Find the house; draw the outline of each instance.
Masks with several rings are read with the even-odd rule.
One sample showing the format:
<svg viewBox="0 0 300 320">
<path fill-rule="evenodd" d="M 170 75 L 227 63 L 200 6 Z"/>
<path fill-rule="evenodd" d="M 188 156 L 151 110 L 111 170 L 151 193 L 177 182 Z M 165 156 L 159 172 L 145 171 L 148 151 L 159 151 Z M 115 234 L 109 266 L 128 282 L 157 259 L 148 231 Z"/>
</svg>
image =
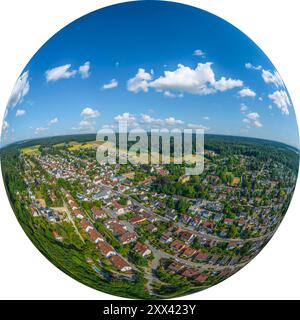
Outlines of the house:
<svg viewBox="0 0 300 320">
<path fill-rule="evenodd" d="M 146 217 L 142 216 L 135 216 L 133 217 L 128 219 L 128 222 L 134 224 L 134 225 L 142 222 L 146 220 Z"/>
<path fill-rule="evenodd" d="M 176 220 L 178 215 L 177 214 L 175 210 L 173 209 L 168 208 L 165 212 L 165 217 L 173 221 L 175 221 Z"/>
<path fill-rule="evenodd" d="M 88 233 L 90 231 L 94 229 L 92 225 L 88 220 L 84 219 L 83 218 L 80 222 L 81 227 Z"/>
<path fill-rule="evenodd" d="M 195 260 L 200 261 L 207 261 L 207 260 L 209 256 L 210 255 L 206 252 L 201 252 L 202 251 L 198 252 L 198 253 L 195 258 Z"/>
<path fill-rule="evenodd" d="M 126 206 L 125 205 L 121 205 L 119 202 L 115 201 L 112 202 L 114 203 L 112 203 L 116 211 L 116 214 L 119 215 L 125 214 L 126 211 L 125 210 Z"/>
<path fill-rule="evenodd" d="M 178 240 L 174 240 L 171 244 L 170 246 L 172 250 L 179 252 L 185 249 L 186 247 L 186 246 L 182 241 Z"/>
<path fill-rule="evenodd" d="M 73 209 L 73 212 L 76 218 L 81 220 L 81 219 L 85 218 L 84 217 L 82 213 L 79 209 L 75 209 L 74 211 Z"/>
<path fill-rule="evenodd" d="M 110 257 L 110 261 L 112 262 L 113 266 L 122 272 L 124 272 L 132 270 L 132 267 L 122 258 L 118 255 L 115 255 Z"/>
<path fill-rule="evenodd" d="M 197 252 L 197 250 L 189 247 L 188 247 L 184 250 L 183 255 L 186 256 L 188 258 L 190 258 L 194 256 Z"/>
<path fill-rule="evenodd" d="M 169 270 L 174 273 L 178 273 L 184 270 L 185 269 L 185 265 L 181 263 L 175 261 L 171 263 L 168 267 Z"/>
<path fill-rule="evenodd" d="M 246 223 L 245 219 L 241 219 L 238 221 L 238 225 L 239 227 L 243 227 Z"/>
<path fill-rule="evenodd" d="M 107 217 L 107 216 L 104 210 L 96 207 L 94 207 L 96 206 L 92 207 L 91 211 L 95 220 L 99 219 L 103 219 Z"/>
<path fill-rule="evenodd" d="M 185 270 L 181 275 L 186 278 L 190 279 L 194 278 L 199 275 L 199 271 L 197 269 L 191 268 L 189 268 Z"/>
<path fill-rule="evenodd" d="M 168 244 L 172 242 L 173 241 L 172 234 L 169 232 L 164 233 L 162 236 L 161 236 L 159 241 L 163 243 Z"/>
<path fill-rule="evenodd" d="M 116 220 L 109 220 L 105 222 L 105 224 L 106 228 L 110 229 L 116 236 L 120 236 L 123 235 L 126 231 L 127 230 L 126 226 L 120 223 Z"/>
<path fill-rule="evenodd" d="M 187 230 L 183 230 L 179 228 L 176 232 L 176 233 L 180 235 L 180 239 L 186 242 L 186 243 L 190 243 L 195 239 L 196 235 L 191 232 Z"/>
<path fill-rule="evenodd" d="M 113 247 L 111 247 L 108 243 L 104 241 L 100 241 L 99 243 L 98 241 L 97 247 L 101 253 L 103 255 L 108 258 L 113 256 L 117 254 L 116 253 Z"/>
<path fill-rule="evenodd" d="M 91 241 L 97 244 L 98 243 L 101 241 L 104 241 L 104 239 L 99 232 L 94 229 L 92 229 L 89 234 L 90 238 Z"/>
<path fill-rule="evenodd" d="M 234 219 L 226 218 L 224 220 L 224 224 L 227 225 L 232 225 L 234 221 Z"/>
<path fill-rule="evenodd" d="M 137 237 L 136 233 L 134 232 L 127 232 L 123 234 L 119 237 L 119 241 L 124 245 L 124 244 L 128 244 L 133 242 L 136 241 Z"/>
<path fill-rule="evenodd" d="M 217 263 L 223 266 L 228 265 L 229 261 L 230 263 L 231 257 L 232 256 L 227 255 L 225 256 L 221 257 L 223 258 Z"/>
<path fill-rule="evenodd" d="M 238 243 L 233 241 L 231 242 L 229 242 L 227 246 L 228 251 L 229 250 L 232 250 L 236 248 L 237 246 L 238 248 Z"/>
<path fill-rule="evenodd" d="M 63 241 L 64 239 L 58 232 L 54 231 L 52 233 L 54 237 L 57 241 Z"/>
<path fill-rule="evenodd" d="M 148 232 L 153 233 L 157 231 L 158 230 L 156 226 L 152 224 L 150 224 L 145 227 Z"/>
<path fill-rule="evenodd" d="M 207 280 L 208 276 L 207 274 L 200 274 L 196 277 L 195 282 L 198 282 L 196 283 L 201 284 Z"/>
<path fill-rule="evenodd" d="M 138 252 L 138 253 L 144 257 L 151 254 L 151 251 L 148 246 L 139 242 L 137 242 L 134 248 L 134 250 Z"/>
</svg>

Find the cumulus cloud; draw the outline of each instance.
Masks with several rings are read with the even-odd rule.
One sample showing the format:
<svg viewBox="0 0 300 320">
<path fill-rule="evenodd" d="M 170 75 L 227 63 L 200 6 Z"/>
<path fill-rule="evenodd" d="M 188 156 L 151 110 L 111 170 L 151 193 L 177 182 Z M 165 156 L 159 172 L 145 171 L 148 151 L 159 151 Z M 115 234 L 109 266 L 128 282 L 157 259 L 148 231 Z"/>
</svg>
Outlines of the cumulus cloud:
<svg viewBox="0 0 300 320">
<path fill-rule="evenodd" d="M 165 121 L 164 120 L 155 118 L 150 116 L 150 115 L 145 114 L 141 114 L 141 122 L 147 124 L 151 124 L 160 126 L 164 125 Z"/>
<path fill-rule="evenodd" d="M 137 128 L 139 125 L 136 118 L 133 114 L 128 113 L 130 112 L 125 112 L 122 114 L 118 115 L 113 119 L 117 122 L 127 122 L 127 125 L 134 128 Z"/>
<path fill-rule="evenodd" d="M 200 124 L 195 124 L 189 123 L 188 125 L 187 123 L 187 128 L 189 129 L 193 129 L 197 130 L 196 129 L 208 130 L 211 128 L 202 125 Z"/>
<path fill-rule="evenodd" d="M 47 82 L 53 81 L 53 82 L 58 80 L 61 79 L 67 79 L 75 76 L 77 72 L 77 70 L 71 70 L 71 64 L 68 64 L 60 66 L 47 70 L 45 73 L 45 75 Z"/>
<path fill-rule="evenodd" d="M 216 80 L 214 72 L 212 69 L 212 63 L 199 63 L 195 69 L 179 64 L 176 70 L 172 71 L 164 71 L 164 75 L 152 81 L 152 76 L 143 69 L 140 69 L 134 78 L 129 79 L 127 85 L 129 91 L 136 92 L 142 91 L 147 92 L 151 88 L 155 89 L 158 92 L 166 92 L 173 93 L 174 91 L 180 93 L 187 93 L 201 95 L 206 95 L 218 92 L 218 91 L 223 92 L 234 88 L 243 86 L 243 81 L 236 79 L 222 77 L 218 80 Z"/>
<path fill-rule="evenodd" d="M 16 117 L 21 117 L 25 115 L 26 113 L 26 111 L 21 109 L 18 109 L 16 112 Z"/>
<path fill-rule="evenodd" d="M 106 90 L 116 88 L 118 85 L 118 81 L 116 79 L 112 79 L 109 83 L 105 84 L 102 86 L 102 90 Z"/>
<path fill-rule="evenodd" d="M 141 123 L 146 124 L 160 126 L 164 126 L 164 125 L 168 126 L 183 125 L 184 123 L 182 120 L 174 118 L 175 117 L 169 117 L 165 119 L 161 119 L 152 117 L 152 116 L 145 114 L 141 114 Z"/>
<path fill-rule="evenodd" d="M 250 63 L 246 63 L 245 65 L 246 69 L 261 70 L 262 70 L 262 66 L 261 65 L 255 66 Z"/>
<path fill-rule="evenodd" d="M 272 100 L 275 105 L 281 110 L 284 115 L 289 115 L 289 112 L 288 107 L 291 106 L 291 103 L 286 91 L 282 90 L 278 90 L 268 96 L 270 100 Z"/>
<path fill-rule="evenodd" d="M 59 121 L 60 120 L 56 117 L 54 118 L 49 121 L 49 125 L 57 124 Z"/>
<path fill-rule="evenodd" d="M 143 68 L 139 68 L 137 73 L 133 78 L 129 79 L 127 83 L 127 87 L 128 91 L 136 93 L 142 91 L 147 92 L 148 90 L 149 81 L 152 80 L 152 76 L 151 74 L 146 72 Z"/>
<path fill-rule="evenodd" d="M 278 72 L 276 70 L 273 74 L 271 71 L 267 70 L 262 70 L 262 77 L 265 82 L 265 83 L 270 84 L 274 84 L 277 88 L 282 87 L 284 87 L 284 85 L 283 81 L 280 76 Z"/>
<path fill-rule="evenodd" d="M 204 56 L 205 54 L 205 52 L 203 50 L 199 49 L 198 49 L 194 51 L 193 55 L 198 56 Z"/>
<path fill-rule="evenodd" d="M 79 67 L 78 72 L 81 76 L 84 79 L 88 78 L 90 75 L 90 62 L 88 61 L 83 64 L 83 65 Z"/>
<path fill-rule="evenodd" d="M 79 124 L 79 130 L 84 131 L 94 131 L 94 124 L 96 124 L 92 121 L 85 120 L 81 120 Z"/>
<path fill-rule="evenodd" d="M 245 88 L 241 90 L 237 93 L 241 96 L 239 97 L 255 97 L 256 95 L 256 94 L 252 89 L 248 88 Z"/>
<path fill-rule="evenodd" d="M 8 102 L 8 106 L 10 106 L 14 107 L 18 104 L 22 102 L 24 97 L 27 95 L 30 89 L 29 76 L 29 71 L 26 71 L 19 77 L 15 84 Z"/>
<path fill-rule="evenodd" d="M 261 128 L 263 126 L 260 120 L 260 115 L 256 112 L 251 112 L 246 115 L 246 119 L 245 117 L 242 121 L 247 124 L 251 124 L 256 127 L 259 128 Z"/>
<path fill-rule="evenodd" d="M 247 114 L 247 118 L 252 120 L 256 120 L 260 118 L 260 115 L 258 113 L 254 112 Z"/>
<path fill-rule="evenodd" d="M 170 117 L 166 119 L 165 118 L 165 123 L 170 126 L 179 125 L 181 125 L 185 123 L 181 120 L 173 118 L 175 117 Z"/>
<path fill-rule="evenodd" d="M 100 112 L 89 107 L 87 107 L 83 109 L 80 115 L 86 119 L 89 118 L 96 118 L 100 116 Z"/>
<path fill-rule="evenodd" d="M 203 119 L 208 121 L 209 119 L 210 121 L 210 117 L 206 116 L 204 117 L 203 118 Z"/>
<path fill-rule="evenodd" d="M 231 79 L 232 78 L 227 79 L 224 77 L 223 76 L 220 80 L 216 81 L 213 85 L 215 88 L 216 89 L 222 92 L 229 90 L 234 88 L 243 86 L 243 81 L 239 80 Z"/>
<path fill-rule="evenodd" d="M 126 112 L 120 115 L 118 115 L 113 119 L 117 122 L 124 121 L 131 122 L 136 121 L 136 120 L 135 116 L 129 113 L 130 112 Z"/>
</svg>

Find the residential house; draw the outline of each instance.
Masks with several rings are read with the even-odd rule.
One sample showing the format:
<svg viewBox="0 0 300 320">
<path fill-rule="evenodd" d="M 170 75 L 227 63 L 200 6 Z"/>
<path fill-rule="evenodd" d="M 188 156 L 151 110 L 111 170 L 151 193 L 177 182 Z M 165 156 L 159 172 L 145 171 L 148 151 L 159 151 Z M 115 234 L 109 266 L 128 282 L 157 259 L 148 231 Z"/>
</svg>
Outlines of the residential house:
<svg viewBox="0 0 300 320">
<path fill-rule="evenodd" d="M 122 272 L 124 272 L 132 270 L 132 268 L 123 258 L 118 255 L 115 255 L 110 257 L 110 261 L 112 262 L 113 266 Z"/>
<path fill-rule="evenodd" d="M 107 216 L 104 210 L 96 207 L 94 207 L 96 206 L 92 207 L 91 211 L 95 220 L 99 219 L 103 219 L 107 217 Z"/>
<path fill-rule="evenodd" d="M 151 253 L 151 251 L 148 246 L 139 242 L 137 242 L 134 248 L 134 250 L 138 252 L 138 253 L 144 257 L 150 255 Z"/>
<path fill-rule="evenodd" d="M 113 256 L 117 254 L 116 253 L 113 247 L 112 247 L 105 241 L 100 241 L 99 243 L 98 241 L 97 248 L 100 250 L 101 254 L 108 258 Z"/>
</svg>

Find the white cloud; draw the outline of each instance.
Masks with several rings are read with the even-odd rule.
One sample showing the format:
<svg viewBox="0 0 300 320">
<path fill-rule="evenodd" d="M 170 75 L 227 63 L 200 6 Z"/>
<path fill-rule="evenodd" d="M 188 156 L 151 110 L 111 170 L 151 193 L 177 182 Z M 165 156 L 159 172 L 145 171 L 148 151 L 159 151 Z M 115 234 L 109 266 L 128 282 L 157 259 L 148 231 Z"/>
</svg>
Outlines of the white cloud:
<svg viewBox="0 0 300 320">
<path fill-rule="evenodd" d="M 263 126 L 261 122 L 259 120 L 255 120 L 257 121 L 254 121 L 254 124 L 257 128 L 261 128 Z"/>
<path fill-rule="evenodd" d="M 245 66 L 247 69 L 260 70 L 262 70 L 262 66 L 261 65 L 255 66 L 250 63 L 246 63 Z"/>
<path fill-rule="evenodd" d="M 231 79 L 232 78 L 227 79 L 224 77 L 221 78 L 221 79 L 215 82 L 213 86 L 218 90 L 222 92 L 229 90 L 234 88 L 243 86 L 243 81 L 239 80 Z"/>
<path fill-rule="evenodd" d="M 112 79 L 109 83 L 105 84 L 102 86 L 102 90 L 106 90 L 116 88 L 118 85 L 118 81 L 116 79 Z"/>
<path fill-rule="evenodd" d="M 289 115 L 289 112 L 288 107 L 291 106 L 291 103 L 287 94 L 286 91 L 282 90 L 278 91 L 276 91 L 268 96 L 270 100 L 272 100 L 282 112 L 285 115 Z"/>
<path fill-rule="evenodd" d="M 243 86 L 243 81 L 222 77 L 218 80 L 215 79 L 215 75 L 211 67 L 213 63 L 204 63 L 206 64 L 199 63 L 195 69 L 179 64 L 175 71 L 164 71 L 164 75 L 152 81 L 152 76 L 143 69 L 140 69 L 134 78 L 129 79 L 127 86 L 129 91 L 136 92 L 142 91 L 147 92 L 149 88 L 153 88 L 158 92 L 166 92 L 173 93 L 172 91 L 183 93 L 188 93 L 202 95 L 206 95 L 214 93 L 218 91 L 224 92 L 224 91 Z"/>
<path fill-rule="evenodd" d="M 273 83 L 277 88 L 280 87 L 284 87 L 284 85 L 283 81 L 280 76 L 278 72 L 276 70 L 273 74 L 271 71 L 267 70 L 262 70 L 262 76 L 264 81 L 268 84 L 272 84 Z"/>
<path fill-rule="evenodd" d="M 16 112 L 16 117 L 21 117 L 25 115 L 26 113 L 26 111 L 21 109 L 18 109 Z"/>
<path fill-rule="evenodd" d="M 255 112 L 252 112 L 247 114 L 246 119 L 245 117 L 242 121 L 247 124 L 251 124 L 256 127 L 259 128 L 261 128 L 263 126 L 260 120 L 260 116 L 259 114 Z"/>
<path fill-rule="evenodd" d="M 248 110 L 248 106 L 244 104 L 241 104 L 240 109 L 242 113 L 244 113 Z"/>
<path fill-rule="evenodd" d="M 194 51 L 193 55 L 198 56 L 204 56 L 205 54 L 205 52 L 203 50 L 199 49 L 198 49 Z"/>
<path fill-rule="evenodd" d="M 94 122 L 92 121 L 85 120 L 81 120 L 79 124 L 79 129 L 82 130 L 93 130 L 94 128 Z"/>
<path fill-rule="evenodd" d="M 141 122 L 147 124 L 159 125 L 160 126 L 164 125 L 165 121 L 161 119 L 157 119 L 146 114 L 141 114 Z"/>
<path fill-rule="evenodd" d="M 85 118 L 87 119 L 88 118 L 96 118 L 100 116 L 100 112 L 89 107 L 85 107 L 87 108 L 83 109 L 80 115 Z"/>
<path fill-rule="evenodd" d="M 8 102 L 8 106 L 10 106 L 14 107 L 18 104 L 22 102 L 24 97 L 27 95 L 30 89 L 29 79 L 29 71 L 26 71 L 19 77 L 15 84 Z"/>
<path fill-rule="evenodd" d="M 260 116 L 258 113 L 254 112 L 247 114 L 247 118 L 251 120 L 257 120 L 261 117 Z"/>
<path fill-rule="evenodd" d="M 130 112 L 126 112 L 120 115 L 118 115 L 113 119 L 117 122 L 127 122 L 127 125 L 131 127 L 135 128 L 139 126 L 135 116 L 134 115 L 129 113 Z"/>
<path fill-rule="evenodd" d="M 88 78 L 90 75 L 90 62 L 88 61 L 83 64 L 83 65 L 79 67 L 78 72 L 81 76 L 84 79 Z"/>
<path fill-rule="evenodd" d="M 196 129 L 194 130 L 199 129 L 206 130 L 210 130 L 210 128 L 202 125 L 200 124 L 193 124 L 189 123 L 188 125 L 187 123 L 187 128 L 190 129 Z"/>
<path fill-rule="evenodd" d="M 176 119 L 174 117 L 170 117 L 166 119 L 165 118 L 165 123 L 170 126 L 178 125 L 182 125 L 184 122 L 182 120 Z"/>
<path fill-rule="evenodd" d="M 85 119 L 80 121 L 78 127 L 72 127 L 73 130 L 84 132 L 94 132 L 96 131 L 95 126 L 95 121 L 93 120 L 87 120 Z"/>
<path fill-rule="evenodd" d="M 204 117 L 203 118 L 203 119 L 208 121 L 209 119 L 210 121 L 210 117 L 206 116 Z"/>
<path fill-rule="evenodd" d="M 127 87 L 128 91 L 136 93 L 140 91 L 148 92 L 148 81 L 152 80 L 152 75 L 149 73 L 145 72 L 145 70 L 141 68 L 139 68 L 137 73 L 133 78 L 129 79 L 127 83 Z"/>
<path fill-rule="evenodd" d="M 49 129 L 46 127 L 39 127 L 35 129 L 35 134 L 38 135 L 43 133 Z"/>
<path fill-rule="evenodd" d="M 248 88 L 245 88 L 239 91 L 239 95 L 242 97 L 255 97 L 256 95 L 256 94 L 252 89 Z"/>
<path fill-rule="evenodd" d="M 165 91 L 164 94 L 164 96 L 171 98 L 181 98 L 185 96 L 181 93 L 179 94 L 172 93 L 169 91 Z"/>
<path fill-rule="evenodd" d="M 56 81 L 60 79 L 67 79 L 75 76 L 77 72 L 77 70 L 70 70 L 71 66 L 71 64 L 68 64 L 61 66 L 50 69 L 45 72 L 45 74 L 47 82 L 54 81 Z"/>
<path fill-rule="evenodd" d="M 59 121 L 60 120 L 56 117 L 54 118 L 49 121 L 49 125 L 57 124 Z"/>
</svg>

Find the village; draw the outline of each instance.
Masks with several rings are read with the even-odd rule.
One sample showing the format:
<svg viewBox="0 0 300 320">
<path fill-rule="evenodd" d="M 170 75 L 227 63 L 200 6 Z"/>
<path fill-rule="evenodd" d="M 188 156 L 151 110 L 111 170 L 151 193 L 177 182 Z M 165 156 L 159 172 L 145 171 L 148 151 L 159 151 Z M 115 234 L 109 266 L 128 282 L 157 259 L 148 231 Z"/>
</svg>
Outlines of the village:
<svg viewBox="0 0 300 320">
<path fill-rule="evenodd" d="M 21 160 L 24 165 L 24 179 L 28 192 L 24 199 L 33 217 L 45 219 L 52 227 L 53 238 L 57 241 L 63 243 L 70 237 L 86 246 L 92 246 L 93 255 L 85 256 L 86 262 L 99 277 L 106 280 L 115 279 L 134 283 L 141 276 L 145 281 L 145 289 L 150 295 L 163 296 L 167 288 L 175 288 L 180 283 L 192 288 L 203 289 L 221 281 L 236 272 L 251 260 L 271 238 L 282 218 L 286 208 L 285 204 L 292 194 L 295 177 L 292 172 L 285 172 L 286 179 L 284 186 L 277 178 L 284 169 L 278 164 L 269 164 L 272 169 L 265 169 L 268 164 L 247 174 L 246 168 L 250 167 L 251 158 L 237 156 L 229 160 L 236 169 L 236 174 L 228 177 L 226 173 L 218 173 L 218 164 L 228 160 L 211 151 L 206 151 L 207 159 L 204 173 L 198 178 L 177 174 L 181 171 L 174 165 L 125 166 L 98 163 L 93 155 L 97 146 L 72 148 L 67 145 L 59 145 L 47 150 L 42 148 L 34 154 L 20 153 Z M 193 192 L 187 189 L 190 184 L 200 184 L 204 186 L 201 197 L 189 196 Z M 256 184 L 247 185 L 247 175 L 256 179 Z M 178 191 L 168 190 L 175 184 Z M 63 230 L 62 225 L 68 225 L 68 231 Z M 267 190 L 268 198 L 261 196 Z M 268 174 L 272 171 L 274 178 Z"/>
</svg>

